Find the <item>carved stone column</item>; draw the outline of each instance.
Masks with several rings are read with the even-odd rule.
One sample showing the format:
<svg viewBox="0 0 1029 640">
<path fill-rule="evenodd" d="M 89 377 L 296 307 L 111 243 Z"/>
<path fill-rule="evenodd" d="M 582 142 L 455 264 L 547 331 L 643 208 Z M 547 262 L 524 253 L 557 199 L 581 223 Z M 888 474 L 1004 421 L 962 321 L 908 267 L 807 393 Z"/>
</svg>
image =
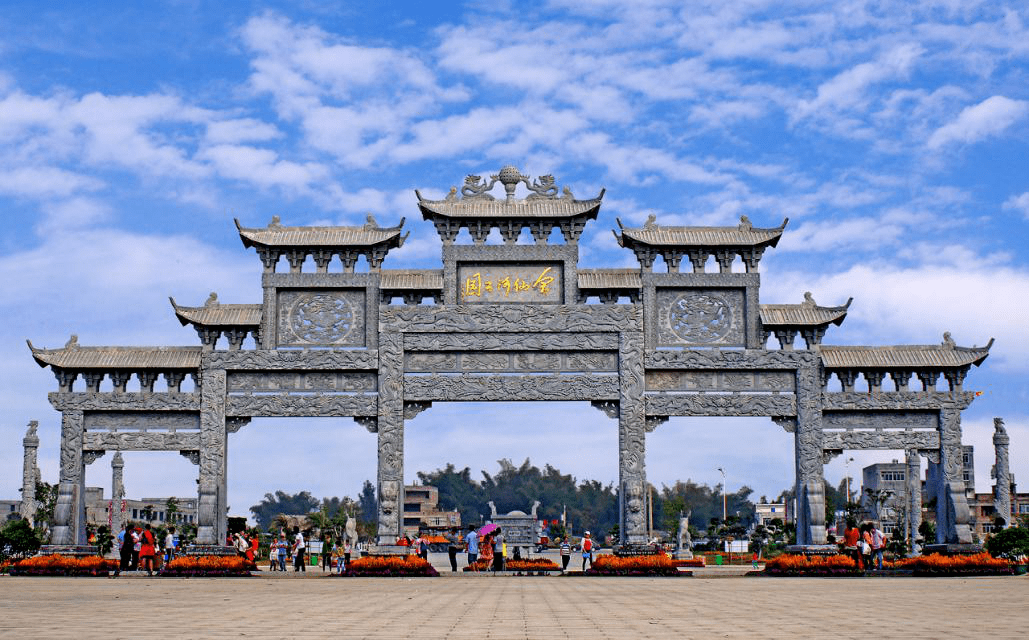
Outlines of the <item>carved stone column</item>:
<svg viewBox="0 0 1029 640">
<path fill-rule="evenodd" d="M 909 545 L 912 553 L 919 553 L 917 542 L 918 530 L 922 522 L 921 511 L 922 506 L 920 472 L 920 457 L 917 449 L 907 449 L 906 454 L 906 488 L 907 494 L 906 525 Z"/>
<path fill-rule="evenodd" d="M 821 420 L 821 390 L 819 365 L 812 363 L 797 370 L 797 417 L 795 435 L 795 454 L 797 513 L 797 545 L 819 545 L 826 544 L 824 483 L 823 440 Z"/>
<path fill-rule="evenodd" d="M 620 542 L 624 545 L 647 544 L 647 534 L 645 512 L 647 486 L 645 468 L 645 452 L 646 424 L 644 398 L 645 383 L 643 362 L 644 334 L 639 331 L 620 332 L 619 353 L 619 474 Z"/>
<path fill-rule="evenodd" d="M 23 441 L 23 482 L 20 515 L 32 525 L 34 521 L 37 506 L 36 501 L 36 483 L 40 477 L 37 465 L 37 458 L 39 443 L 39 439 L 36 433 L 38 426 L 38 421 L 31 421 Z"/>
<path fill-rule="evenodd" d="M 111 464 L 112 470 L 112 497 L 110 510 L 111 533 L 116 536 L 123 526 L 122 515 L 122 509 L 125 493 L 123 478 L 124 461 L 120 451 L 113 456 Z"/>
<path fill-rule="evenodd" d="M 85 545 L 84 467 L 83 456 L 83 412 L 79 410 L 67 410 L 62 413 L 62 424 L 59 483 L 51 540 L 53 545 Z"/>
<path fill-rule="evenodd" d="M 224 502 L 226 432 L 225 409 L 226 385 L 226 373 L 224 369 L 212 369 L 204 368 L 201 391 L 201 422 L 198 508 L 197 545 L 225 545 L 226 516 Z"/>
<path fill-rule="evenodd" d="M 940 452 L 939 481 L 937 485 L 937 542 L 944 544 L 971 544 L 970 512 L 967 502 L 963 477 L 963 448 L 961 442 L 960 410 L 952 407 L 940 410 Z"/>
<path fill-rule="evenodd" d="M 993 436 L 996 457 L 993 475 L 995 479 L 994 502 L 996 517 L 1003 518 L 1006 527 L 1011 525 L 1011 498 L 1010 493 L 1011 483 L 1009 463 L 1009 449 L 1010 439 L 1005 429 L 1003 419 L 998 417 L 994 419 L 995 432 Z"/>
<path fill-rule="evenodd" d="M 395 544 L 402 531 L 404 491 L 403 475 L 404 453 L 404 428 L 403 333 L 380 331 L 379 343 L 378 404 L 377 428 L 378 450 L 377 486 L 378 492 L 378 544 Z"/>
</svg>

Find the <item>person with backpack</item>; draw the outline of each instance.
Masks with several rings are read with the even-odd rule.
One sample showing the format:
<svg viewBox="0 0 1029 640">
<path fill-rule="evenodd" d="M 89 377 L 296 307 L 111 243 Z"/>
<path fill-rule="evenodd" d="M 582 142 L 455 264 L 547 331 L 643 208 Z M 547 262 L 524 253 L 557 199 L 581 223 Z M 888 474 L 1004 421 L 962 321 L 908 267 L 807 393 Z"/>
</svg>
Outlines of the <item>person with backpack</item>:
<svg viewBox="0 0 1029 640">
<path fill-rule="evenodd" d="M 586 570 L 587 559 L 589 562 L 590 566 L 592 566 L 592 560 L 593 542 L 591 538 L 591 534 L 589 531 L 585 531 L 581 546 L 583 559 L 582 566 L 582 571 Z"/>
</svg>

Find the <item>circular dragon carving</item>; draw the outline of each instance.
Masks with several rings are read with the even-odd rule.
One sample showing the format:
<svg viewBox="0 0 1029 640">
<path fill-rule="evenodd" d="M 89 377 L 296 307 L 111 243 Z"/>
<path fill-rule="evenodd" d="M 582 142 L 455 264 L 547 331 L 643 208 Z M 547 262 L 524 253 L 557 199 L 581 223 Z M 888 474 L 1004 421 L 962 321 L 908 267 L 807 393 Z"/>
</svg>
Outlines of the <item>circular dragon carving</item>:
<svg viewBox="0 0 1029 640">
<path fill-rule="evenodd" d="M 690 343 L 711 343 L 723 340 L 732 329 L 733 323 L 732 306 L 718 295 L 695 293 L 688 293 L 679 296 L 672 304 L 669 311 L 669 325 L 672 332 L 683 341 Z"/>
<path fill-rule="evenodd" d="M 300 296 L 294 305 L 291 314 L 291 328 L 298 338 L 309 343 L 320 344 L 336 343 L 345 340 L 354 327 L 355 310 L 350 302 L 344 298 L 322 293 L 313 293 Z"/>
</svg>

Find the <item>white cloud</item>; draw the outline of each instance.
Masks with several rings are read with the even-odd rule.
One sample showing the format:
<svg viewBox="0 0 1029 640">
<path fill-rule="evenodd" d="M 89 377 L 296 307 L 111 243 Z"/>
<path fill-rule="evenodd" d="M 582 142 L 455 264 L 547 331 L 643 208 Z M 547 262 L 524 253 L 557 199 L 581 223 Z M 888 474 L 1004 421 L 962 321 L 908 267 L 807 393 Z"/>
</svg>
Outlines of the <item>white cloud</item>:
<svg viewBox="0 0 1029 640">
<path fill-rule="evenodd" d="M 103 187 L 103 182 L 91 176 L 71 172 L 60 168 L 47 166 L 37 166 L 35 167 L 18 167 L 0 171 L 0 193 L 14 196 L 40 198 L 67 197 L 82 191 L 94 191 Z"/>
<path fill-rule="evenodd" d="M 1013 195 L 1004 202 L 1003 207 L 1006 210 L 1013 210 L 1021 212 L 1023 216 L 1029 219 L 1029 192 L 1025 192 L 1019 195 Z"/>
<path fill-rule="evenodd" d="M 1029 110 L 1029 101 L 1017 100 L 997 95 L 989 98 L 978 104 L 964 108 L 955 120 L 939 128 L 930 136 L 927 144 L 930 149 L 937 149 L 951 142 L 956 142 L 970 144 L 1001 133 L 1026 115 Z"/>
</svg>

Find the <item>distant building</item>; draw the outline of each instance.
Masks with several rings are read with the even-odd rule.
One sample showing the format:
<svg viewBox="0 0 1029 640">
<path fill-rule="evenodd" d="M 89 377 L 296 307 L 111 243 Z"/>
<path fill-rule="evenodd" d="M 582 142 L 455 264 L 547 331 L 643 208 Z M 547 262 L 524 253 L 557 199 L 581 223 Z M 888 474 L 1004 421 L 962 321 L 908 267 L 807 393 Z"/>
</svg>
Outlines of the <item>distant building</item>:
<svg viewBox="0 0 1029 640">
<path fill-rule="evenodd" d="M 860 502 L 864 518 L 879 522 L 882 530 L 889 536 L 896 529 L 903 526 L 904 505 L 908 504 L 907 495 L 907 484 L 908 464 L 894 460 L 890 463 L 879 463 L 867 466 L 862 471 L 862 487 Z"/>
<path fill-rule="evenodd" d="M 133 499 L 122 500 L 123 505 L 114 505 L 110 499 L 104 497 L 104 489 L 100 487 L 86 487 L 86 522 L 92 525 L 109 525 L 111 521 L 111 508 L 122 508 L 122 523 L 129 521 L 159 525 L 185 523 L 196 523 L 197 511 L 197 497 L 182 498 L 176 496 L 177 510 L 174 514 L 167 514 L 167 505 L 169 497 Z"/>
<path fill-rule="evenodd" d="M 777 518 L 782 520 L 784 524 L 787 520 L 786 503 L 759 503 L 755 505 L 755 523 L 758 525 L 766 525 L 769 521 Z"/>
<path fill-rule="evenodd" d="M 409 536 L 416 536 L 420 529 L 447 529 L 461 526 L 461 520 L 459 511 L 441 511 L 438 507 L 438 488 L 431 486 L 405 486 L 404 514 L 403 533 Z"/>
<path fill-rule="evenodd" d="M 0 521 L 5 521 L 17 518 L 20 514 L 21 500 L 0 500 Z"/>
<path fill-rule="evenodd" d="M 994 523 L 997 517 L 994 499 L 994 492 L 988 493 L 977 493 L 974 500 L 969 500 L 974 535 L 981 541 L 987 539 L 995 530 Z M 1011 512 L 1009 522 L 1016 524 L 1019 518 L 1029 516 L 1029 493 L 1017 493 L 1014 474 L 1011 474 L 1010 479 Z"/>
</svg>

